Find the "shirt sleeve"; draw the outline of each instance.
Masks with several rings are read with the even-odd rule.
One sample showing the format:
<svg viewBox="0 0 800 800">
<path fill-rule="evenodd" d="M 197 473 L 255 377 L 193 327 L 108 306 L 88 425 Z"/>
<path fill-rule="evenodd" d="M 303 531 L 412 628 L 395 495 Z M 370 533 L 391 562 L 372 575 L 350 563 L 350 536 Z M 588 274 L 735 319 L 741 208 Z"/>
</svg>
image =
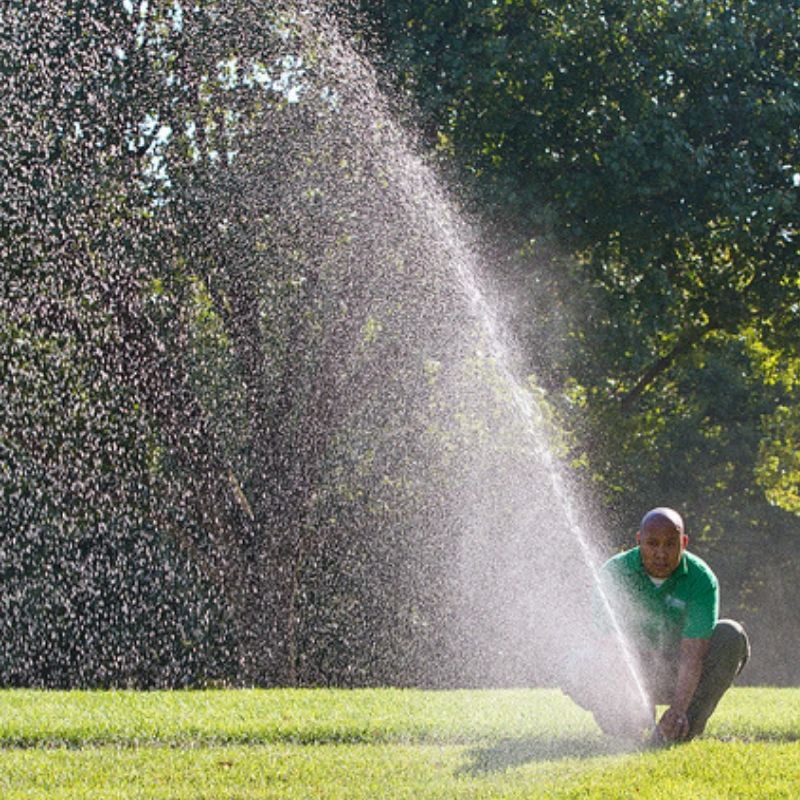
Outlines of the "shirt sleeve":
<svg viewBox="0 0 800 800">
<path fill-rule="evenodd" d="M 712 634 L 717 622 L 719 611 L 719 593 L 717 580 L 712 576 L 707 576 L 706 585 L 698 588 L 698 593 L 691 599 L 682 633 L 682 638 L 709 638 Z"/>
</svg>

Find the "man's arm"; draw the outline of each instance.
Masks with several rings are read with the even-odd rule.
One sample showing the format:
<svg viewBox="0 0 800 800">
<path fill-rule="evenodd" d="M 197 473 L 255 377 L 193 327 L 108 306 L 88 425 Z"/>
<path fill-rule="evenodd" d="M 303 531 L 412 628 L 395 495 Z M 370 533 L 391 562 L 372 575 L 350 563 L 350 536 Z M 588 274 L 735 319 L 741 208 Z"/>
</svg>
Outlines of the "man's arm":
<svg viewBox="0 0 800 800">
<path fill-rule="evenodd" d="M 699 683 L 704 659 L 709 647 L 709 639 L 695 638 L 682 638 L 680 645 L 680 656 L 675 690 L 671 705 L 662 716 L 657 729 L 666 740 L 681 740 L 687 736 L 689 724 L 686 714 L 690 703 Z"/>
</svg>

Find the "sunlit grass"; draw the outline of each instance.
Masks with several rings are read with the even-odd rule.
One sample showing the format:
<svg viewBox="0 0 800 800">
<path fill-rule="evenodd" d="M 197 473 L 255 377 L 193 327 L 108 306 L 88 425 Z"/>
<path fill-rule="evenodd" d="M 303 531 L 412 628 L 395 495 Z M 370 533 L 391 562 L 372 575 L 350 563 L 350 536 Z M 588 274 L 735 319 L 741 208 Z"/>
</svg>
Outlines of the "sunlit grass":
<svg viewBox="0 0 800 800">
<path fill-rule="evenodd" d="M 58 744 L 76 747 L 91 744 L 243 744 L 285 742 L 300 743 L 370 743 L 403 741 L 424 742 L 434 741 L 463 742 L 497 738 L 511 731 L 523 736 L 592 735 L 588 716 L 557 690 L 477 692 L 465 691 L 439 692 L 393 689 L 369 690 L 256 690 L 177 692 L 53 692 L 15 691 L 0 693 L 0 746 Z"/>
<path fill-rule="evenodd" d="M 336 690 L 167 692 L 0 692 L 0 796 L 5 800 L 40 798 L 209 798 L 443 798 L 636 797 L 659 798 L 795 798 L 800 796 L 800 689 L 735 689 L 727 694 L 703 738 L 689 744 L 644 753 L 604 740 L 590 718 L 556 690 L 430 692 L 388 689 L 355 691 Z"/>
</svg>

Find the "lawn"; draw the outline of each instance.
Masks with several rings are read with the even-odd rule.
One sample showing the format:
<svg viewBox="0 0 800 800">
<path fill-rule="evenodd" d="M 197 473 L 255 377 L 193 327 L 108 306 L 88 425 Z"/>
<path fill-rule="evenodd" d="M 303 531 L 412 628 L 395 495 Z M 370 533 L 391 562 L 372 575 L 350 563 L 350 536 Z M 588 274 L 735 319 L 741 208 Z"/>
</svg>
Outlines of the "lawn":
<svg viewBox="0 0 800 800">
<path fill-rule="evenodd" d="M 169 692 L 0 692 L 0 796 L 3 800 L 177 798 L 214 800 L 256 798 L 371 798 L 614 798 L 800 798 L 800 689 L 736 688 L 727 694 L 701 740 L 661 750 L 642 752 L 617 745 L 603 738 L 589 716 L 556 690 L 521 690 L 432 692 L 412 690 L 280 690 Z"/>
</svg>

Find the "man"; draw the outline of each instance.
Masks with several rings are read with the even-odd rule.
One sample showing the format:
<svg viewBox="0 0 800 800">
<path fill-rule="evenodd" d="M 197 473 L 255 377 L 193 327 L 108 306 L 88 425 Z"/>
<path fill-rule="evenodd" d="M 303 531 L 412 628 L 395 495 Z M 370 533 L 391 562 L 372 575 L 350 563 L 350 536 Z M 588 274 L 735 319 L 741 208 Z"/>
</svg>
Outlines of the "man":
<svg viewBox="0 0 800 800">
<path fill-rule="evenodd" d="M 734 621 L 718 619 L 719 596 L 717 578 L 705 562 L 686 550 L 688 542 L 682 518 L 674 509 L 659 507 L 647 512 L 636 535 L 637 546 L 608 560 L 600 570 L 594 621 L 600 635 L 590 650 L 573 660 L 568 691 L 575 701 L 592 712 L 601 728 L 609 734 L 638 738 L 655 723 L 655 705 L 668 705 L 653 732 L 653 741 L 686 741 L 702 733 L 710 715 L 749 657 L 749 643 L 743 627 Z"/>
</svg>

